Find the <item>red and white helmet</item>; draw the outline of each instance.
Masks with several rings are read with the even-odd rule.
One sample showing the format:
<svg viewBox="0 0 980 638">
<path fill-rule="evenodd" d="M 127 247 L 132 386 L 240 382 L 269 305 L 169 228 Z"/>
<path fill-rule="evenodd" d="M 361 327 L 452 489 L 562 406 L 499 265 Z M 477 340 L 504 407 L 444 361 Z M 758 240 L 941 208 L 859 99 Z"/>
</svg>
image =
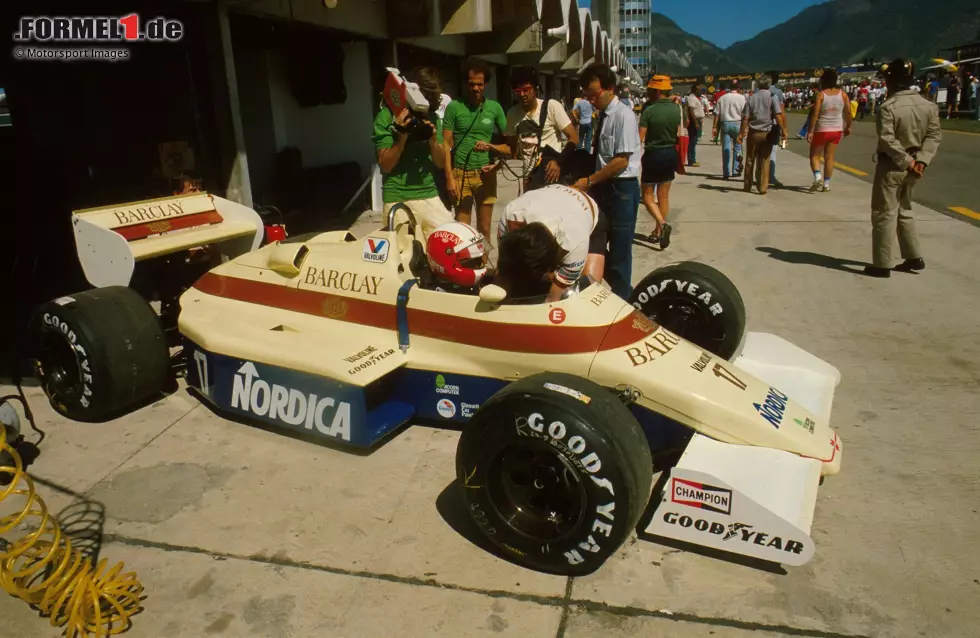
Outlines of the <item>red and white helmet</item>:
<svg viewBox="0 0 980 638">
<path fill-rule="evenodd" d="M 484 237 L 474 228 L 467 224 L 455 221 L 439 225 L 429 237 L 427 243 L 427 255 L 430 268 L 438 278 L 452 284 L 467 287 L 478 286 L 487 272 L 483 260 L 485 254 Z"/>
</svg>

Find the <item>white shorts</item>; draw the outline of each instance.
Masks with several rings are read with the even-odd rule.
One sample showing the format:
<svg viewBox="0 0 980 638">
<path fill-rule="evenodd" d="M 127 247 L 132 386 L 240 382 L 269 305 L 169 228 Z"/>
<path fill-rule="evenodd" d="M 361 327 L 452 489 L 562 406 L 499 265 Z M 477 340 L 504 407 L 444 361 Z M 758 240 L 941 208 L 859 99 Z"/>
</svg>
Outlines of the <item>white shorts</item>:
<svg viewBox="0 0 980 638">
<path fill-rule="evenodd" d="M 440 198 L 436 196 L 425 200 L 413 200 L 404 202 L 411 210 L 422 232 L 425 241 L 427 241 L 430 234 L 440 225 L 454 221 L 454 215 L 445 207 Z M 407 222 L 407 215 L 400 211 L 396 216 L 395 225 Z M 386 203 L 383 208 L 384 219 L 387 220 L 388 213 L 396 203 Z"/>
</svg>

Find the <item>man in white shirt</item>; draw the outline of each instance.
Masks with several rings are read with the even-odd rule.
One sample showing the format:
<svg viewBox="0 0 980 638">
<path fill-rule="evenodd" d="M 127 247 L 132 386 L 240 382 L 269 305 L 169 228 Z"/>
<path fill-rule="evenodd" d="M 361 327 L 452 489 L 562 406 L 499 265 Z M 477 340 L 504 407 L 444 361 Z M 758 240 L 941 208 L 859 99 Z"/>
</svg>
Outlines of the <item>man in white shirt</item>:
<svg viewBox="0 0 980 638">
<path fill-rule="evenodd" d="M 599 218 L 598 205 L 589 195 L 567 186 L 554 184 L 521 195 L 507 205 L 498 225 L 498 239 L 499 253 L 495 283 L 506 289 L 511 297 L 529 297 L 547 293 L 547 302 L 558 301 L 567 288 L 573 285 L 582 277 L 592 241 L 592 235 Z"/>
<path fill-rule="evenodd" d="M 522 160 L 525 191 L 557 182 L 561 175 L 563 163 L 578 147 L 578 132 L 560 102 L 552 99 L 543 100 L 537 96 L 538 74 L 535 69 L 528 67 L 516 67 L 511 72 L 512 91 L 520 99 L 507 113 L 506 128 L 504 134 L 513 156 Z"/>
<path fill-rule="evenodd" d="M 747 100 L 736 84 L 731 91 L 724 94 L 717 103 L 713 129 L 713 137 L 721 136 L 722 145 L 723 177 L 727 180 L 730 176 L 739 177 L 742 172 L 742 148 L 738 141 L 743 111 Z M 734 146 L 734 155 L 732 152 Z"/>
<path fill-rule="evenodd" d="M 700 165 L 696 160 L 696 146 L 701 134 L 705 112 L 700 97 L 700 85 L 694 84 L 691 88 L 691 92 L 685 99 L 685 105 L 688 111 L 688 130 L 689 140 L 687 161 L 689 166 L 694 167 L 699 167 Z"/>
</svg>

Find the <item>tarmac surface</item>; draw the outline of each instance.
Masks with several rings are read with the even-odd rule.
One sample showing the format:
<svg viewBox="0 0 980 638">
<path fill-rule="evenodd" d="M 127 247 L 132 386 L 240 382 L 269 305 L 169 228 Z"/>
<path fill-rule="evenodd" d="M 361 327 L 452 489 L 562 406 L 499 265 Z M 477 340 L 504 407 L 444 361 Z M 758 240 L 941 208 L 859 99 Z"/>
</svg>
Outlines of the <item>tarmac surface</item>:
<svg viewBox="0 0 980 638">
<path fill-rule="evenodd" d="M 980 172 L 980 134 L 966 132 L 943 130 L 939 153 L 914 191 L 914 201 L 960 220 L 980 227 L 980 187 L 975 183 Z M 874 117 L 869 115 L 862 121 L 855 121 L 850 135 L 839 144 L 836 156 L 839 170 L 861 178 L 868 183 L 872 182 L 876 166 L 873 159 L 877 146 L 877 131 Z M 790 113 L 788 123 L 790 137 L 787 150 L 806 157 L 809 151 L 807 141 L 794 139 L 805 121 L 804 115 Z"/>
<path fill-rule="evenodd" d="M 810 176 L 806 160 L 790 152 L 779 155 L 779 177 L 789 188 L 759 196 L 721 179 L 720 146 L 700 146 L 701 168 L 677 179 L 670 218 L 675 226 L 672 246 L 663 254 L 638 240 L 634 248 L 636 281 L 656 266 L 687 259 L 711 263 L 732 278 L 746 301 L 750 330 L 779 334 L 841 369 L 832 423 L 847 445 L 841 475 L 828 478 L 819 492 L 812 533 L 818 553 L 805 567 L 766 571 L 634 538 L 595 575 L 571 580 L 522 569 L 481 549 L 456 492 L 453 457 L 459 432 L 412 426 L 370 455 L 348 454 L 221 418 L 183 390 L 131 415 L 100 425 L 69 422 L 55 415 L 38 388 L 26 388 L 40 426 L 49 433 L 31 470 L 52 512 L 81 513 L 102 557 L 136 571 L 146 587 L 145 607 L 126 637 L 266 636 L 272 638 L 464 637 L 475 636 L 567 638 L 802 636 L 976 636 L 980 622 L 980 553 L 977 549 L 980 501 L 980 272 L 976 267 L 980 230 L 921 206 L 916 209 L 927 268 L 921 275 L 895 273 L 888 281 L 857 274 L 870 257 L 869 188 L 865 180 L 839 173 L 832 193 L 806 194 Z M 1 635 L 28 638 L 60 635 L 24 602 L 0 594 Z M 641 209 L 637 233 L 645 236 L 652 228 L 650 217 Z M 367 215 L 354 229 L 359 236 L 377 224 Z"/>
</svg>

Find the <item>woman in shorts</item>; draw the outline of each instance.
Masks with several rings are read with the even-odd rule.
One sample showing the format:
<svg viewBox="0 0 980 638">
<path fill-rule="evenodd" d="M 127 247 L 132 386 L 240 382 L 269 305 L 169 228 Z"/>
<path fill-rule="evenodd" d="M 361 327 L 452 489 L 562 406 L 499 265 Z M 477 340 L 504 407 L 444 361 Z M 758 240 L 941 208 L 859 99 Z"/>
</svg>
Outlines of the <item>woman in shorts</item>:
<svg viewBox="0 0 980 638">
<path fill-rule="evenodd" d="M 656 228 L 648 238 L 651 243 L 658 243 L 661 249 L 668 248 L 670 241 L 671 227 L 666 222 L 669 205 L 669 190 L 679 163 L 677 148 L 678 137 L 682 124 L 682 111 L 669 96 L 671 85 L 669 77 L 664 75 L 654 75 L 647 86 L 648 103 L 641 116 L 639 127 L 639 135 L 644 147 L 641 178 L 643 204 L 656 222 Z"/>
<path fill-rule="evenodd" d="M 831 190 L 830 183 L 834 168 L 834 160 L 836 149 L 842 138 L 850 134 L 853 118 L 850 101 L 847 95 L 837 84 L 838 77 L 835 69 L 825 69 L 820 79 L 820 91 L 817 95 L 810 119 L 807 140 L 810 144 L 809 158 L 814 177 L 810 192 L 827 192 Z M 821 176 L 820 163 L 823 158 L 824 172 Z"/>
</svg>

